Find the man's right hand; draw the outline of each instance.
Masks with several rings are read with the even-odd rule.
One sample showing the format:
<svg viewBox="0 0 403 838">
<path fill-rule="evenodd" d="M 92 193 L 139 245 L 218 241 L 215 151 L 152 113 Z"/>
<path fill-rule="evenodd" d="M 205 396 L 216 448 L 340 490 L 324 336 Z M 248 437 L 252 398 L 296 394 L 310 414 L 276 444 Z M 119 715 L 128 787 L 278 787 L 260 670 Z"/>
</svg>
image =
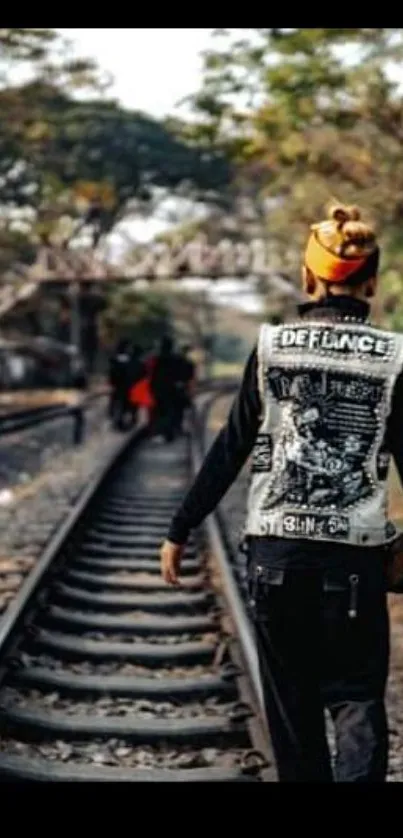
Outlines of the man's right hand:
<svg viewBox="0 0 403 838">
<path fill-rule="evenodd" d="M 179 585 L 180 583 L 178 577 L 182 557 L 185 549 L 185 545 L 179 545 L 167 540 L 163 544 L 160 551 L 161 573 L 164 580 L 167 584 L 174 585 Z"/>
</svg>

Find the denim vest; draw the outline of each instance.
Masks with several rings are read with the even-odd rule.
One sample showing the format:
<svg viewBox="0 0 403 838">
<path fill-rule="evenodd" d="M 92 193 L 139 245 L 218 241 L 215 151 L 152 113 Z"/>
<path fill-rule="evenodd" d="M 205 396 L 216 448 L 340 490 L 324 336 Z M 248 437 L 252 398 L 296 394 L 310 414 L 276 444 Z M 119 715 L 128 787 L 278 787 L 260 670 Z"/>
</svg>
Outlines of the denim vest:
<svg viewBox="0 0 403 838">
<path fill-rule="evenodd" d="M 251 535 L 309 539 L 372 546 L 386 543 L 394 538 L 396 530 L 387 517 L 387 482 L 390 460 L 386 437 L 387 424 L 395 382 L 403 367 L 403 337 L 348 317 L 339 322 L 311 319 L 278 326 L 262 325 L 258 345 L 258 382 L 262 407 L 262 418 L 252 454 L 252 468 L 245 533 Z"/>
</svg>

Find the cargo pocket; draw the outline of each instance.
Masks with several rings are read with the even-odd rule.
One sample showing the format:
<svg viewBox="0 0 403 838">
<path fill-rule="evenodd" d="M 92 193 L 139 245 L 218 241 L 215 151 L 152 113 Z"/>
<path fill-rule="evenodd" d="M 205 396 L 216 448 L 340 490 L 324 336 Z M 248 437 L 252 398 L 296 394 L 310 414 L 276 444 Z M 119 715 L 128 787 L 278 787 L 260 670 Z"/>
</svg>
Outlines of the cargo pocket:
<svg viewBox="0 0 403 838">
<path fill-rule="evenodd" d="M 360 577 L 358 573 L 353 573 L 332 571 L 324 573 L 323 582 L 323 590 L 326 595 L 333 595 L 336 602 L 340 616 L 344 616 L 350 620 L 354 621 L 358 618 Z"/>
<path fill-rule="evenodd" d="M 283 570 L 278 570 L 267 568 L 255 561 L 251 561 L 248 570 L 248 612 L 250 617 L 254 622 L 267 620 L 269 615 L 271 598 L 283 586 L 285 574 Z"/>
</svg>

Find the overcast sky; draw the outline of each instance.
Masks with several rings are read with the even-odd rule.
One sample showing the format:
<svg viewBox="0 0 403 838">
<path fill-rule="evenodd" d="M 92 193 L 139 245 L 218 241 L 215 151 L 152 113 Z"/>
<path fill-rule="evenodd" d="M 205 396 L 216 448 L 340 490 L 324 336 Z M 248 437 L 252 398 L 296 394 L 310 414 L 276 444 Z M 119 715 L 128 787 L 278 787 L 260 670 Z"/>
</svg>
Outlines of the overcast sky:
<svg viewBox="0 0 403 838">
<path fill-rule="evenodd" d="M 179 100 L 198 89 L 201 79 L 201 69 L 202 63 L 200 52 L 210 45 L 212 29 L 140 29 L 128 28 L 89 29 L 61 29 L 55 30 L 73 42 L 76 53 L 82 57 L 94 58 L 102 69 L 108 72 L 115 78 L 111 93 L 127 107 L 146 111 L 158 117 L 164 116 L 172 111 Z"/>
<path fill-rule="evenodd" d="M 162 29 L 154 28 L 108 28 L 88 29 L 56 29 L 60 34 L 70 40 L 77 55 L 95 59 L 101 69 L 110 73 L 114 80 L 110 93 L 126 107 L 146 111 L 159 118 L 173 112 L 178 101 L 197 90 L 200 86 L 202 63 L 201 52 L 217 43 L 212 36 L 213 29 L 203 28 Z M 393 79 L 402 80 L 402 68 L 399 63 L 390 70 Z M 243 36 L 245 29 L 228 29 L 234 38 Z M 352 49 L 348 46 L 344 54 L 348 57 Z"/>
</svg>

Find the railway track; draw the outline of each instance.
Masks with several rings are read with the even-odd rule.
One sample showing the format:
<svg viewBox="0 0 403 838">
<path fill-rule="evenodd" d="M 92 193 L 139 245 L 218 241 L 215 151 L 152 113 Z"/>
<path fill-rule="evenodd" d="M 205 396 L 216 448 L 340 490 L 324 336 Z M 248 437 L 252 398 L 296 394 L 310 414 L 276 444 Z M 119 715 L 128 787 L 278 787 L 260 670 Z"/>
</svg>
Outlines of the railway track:
<svg viewBox="0 0 403 838">
<path fill-rule="evenodd" d="M 68 416 L 72 413 L 72 408 L 65 406 L 56 405 L 58 406 L 46 406 L 31 408 L 10 412 L 0 416 L 0 435 L 13 434 L 19 431 L 32 428 L 39 424 L 61 417 Z"/>
<path fill-rule="evenodd" d="M 158 549 L 176 505 L 183 494 L 199 456 L 194 440 L 184 436 L 169 446 L 148 438 L 143 429 L 124 439 L 120 453 L 88 487 L 26 581 L 0 625 L 0 779 L 43 781 L 266 781 L 275 779 L 265 729 L 262 723 L 250 635 L 214 521 L 205 532 L 189 541 L 183 565 L 183 583 L 180 589 L 167 588 L 160 577 Z"/>
<path fill-rule="evenodd" d="M 95 401 L 100 399 L 105 396 L 105 393 L 96 391 L 85 395 L 80 394 L 74 403 L 52 404 L 4 411 L 0 416 L 0 436 L 14 434 L 17 432 L 31 429 L 37 426 L 56 419 L 70 417 L 75 418 L 79 412 L 87 410 Z"/>
</svg>

